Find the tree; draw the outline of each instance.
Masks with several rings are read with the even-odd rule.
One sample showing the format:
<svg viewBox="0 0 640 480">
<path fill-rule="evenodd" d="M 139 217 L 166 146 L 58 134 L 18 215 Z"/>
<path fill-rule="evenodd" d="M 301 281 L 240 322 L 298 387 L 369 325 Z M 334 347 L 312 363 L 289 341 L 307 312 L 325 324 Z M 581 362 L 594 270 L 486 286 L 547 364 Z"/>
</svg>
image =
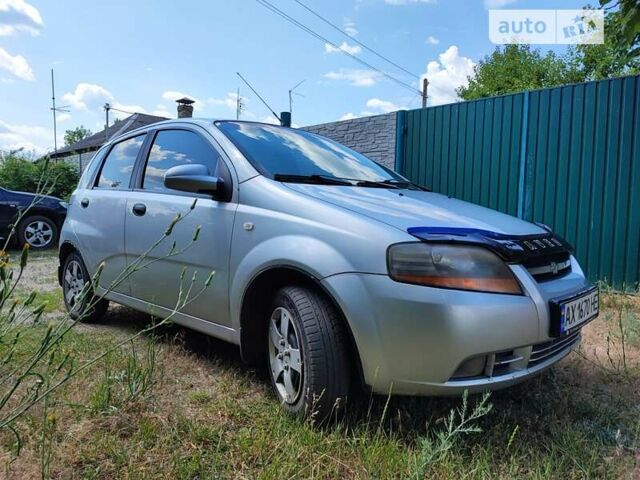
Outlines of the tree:
<svg viewBox="0 0 640 480">
<path fill-rule="evenodd" d="M 468 100 L 560 85 L 580 81 L 580 75 L 566 59 L 550 51 L 543 55 L 538 49 L 534 49 L 527 45 L 516 45 L 498 46 L 492 54 L 484 57 L 474 68 L 473 75 L 469 77 L 468 85 L 459 87 L 456 92 L 463 100 Z"/>
<path fill-rule="evenodd" d="M 618 7 L 620 28 L 619 32 L 620 36 L 619 40 L 625 43 L 628 50 L 628 54 L 629 58 L 634 58 L 640 56 L 640 6 L 636 0 L 600 0 L 601 7 L 610 10 Z"/>
<path fill-rule="evenodd" d="M 640 46 L 640 34 L 637 32 L 630 42 L 627 31 L 628 26 L 625 13 L 622 9 L 607 12 L 605 18 L 605 35 L 603 44 L 582 44 L 571 46 L 568 52 L 568 57 L 574 69 L 581 74 L 580 81 L 596 80 L 640 73 L 640 58 L 638 54 Z"/>
<path fill-rule="evenodd" d="M 24 191 L 34 193 L 38 192 L 38 186 L 43 180 L 54 186 L 50 194 L 62 198 L 68 198 L 75 188 L 79 179 L 78 169 L 75 165 L 64 162 L 55 163 L 43 161 L 32 161 L 15 154 L 2 154 L 0 158 L 0 185 L 11 190 Z"/>
<path fill-rule="evenodd" d="M 74 129 L 66 130 L 64 137 L 64 141 L 66 146 L 70 146 L 92 135 L 92 132 L 88 129 L 81 125 Z"/>
</svg>

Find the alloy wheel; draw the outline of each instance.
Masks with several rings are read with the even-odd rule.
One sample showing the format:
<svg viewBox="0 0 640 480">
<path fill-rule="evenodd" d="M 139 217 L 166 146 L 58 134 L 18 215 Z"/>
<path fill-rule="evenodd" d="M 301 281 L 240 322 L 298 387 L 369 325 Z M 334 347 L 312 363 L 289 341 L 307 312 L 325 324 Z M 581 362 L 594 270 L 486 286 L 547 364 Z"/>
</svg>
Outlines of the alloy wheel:
<svg viewBox="0 0 640 480">
<path fill-rule="evenodd" d="M 41 220 L 30 222 L 26 227 L 24 233 L 25 241 L 31 246 L 37 248 L 43 248 L 50 244 L 54 236 L 54 232 L 52 226 L 46 222 Z"/>
<path fill-rule="evenodd" d="M 74 259 L 68 262 L 64 275 L 64 291 L 65 299 L 70 311 L 76 311 L 82 304 L 82 295 L 85 284 L 84 274 L 82 267 L 78 261 Z"/>
<path fill-rule="evenodd" d="M 278 307 L 272 313 L 269 323 L 269 355 L 271 374 L 278 393 L 282 401 L 288 404 L 295 404 L 301 396 L 304 376 L 300 337 L 291 312 L 282 307 Z"/>
</svg>

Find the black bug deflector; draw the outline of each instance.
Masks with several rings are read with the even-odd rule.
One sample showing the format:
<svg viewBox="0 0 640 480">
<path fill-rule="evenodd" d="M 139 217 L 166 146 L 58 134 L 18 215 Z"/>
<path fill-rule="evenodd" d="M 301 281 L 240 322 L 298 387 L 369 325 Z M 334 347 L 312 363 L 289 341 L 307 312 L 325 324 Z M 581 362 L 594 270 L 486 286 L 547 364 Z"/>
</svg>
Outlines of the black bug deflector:
<svg viewBox="0 0 640 480">
<path fill-rule="evenodd" d="M 486 230 L 465 228 L 431 227 L 411 227 L 407 229 L 408 233 L 424 241 L 432 243 L 461 244 L 482 246 L 492 251 L 509 263 L 520 263 L 539 256 L 557 253 L 572 253 L 572 248 L 565 240 L 551 232 L 527 235 L 513 235 L 503 234 Z"/>
</svg>

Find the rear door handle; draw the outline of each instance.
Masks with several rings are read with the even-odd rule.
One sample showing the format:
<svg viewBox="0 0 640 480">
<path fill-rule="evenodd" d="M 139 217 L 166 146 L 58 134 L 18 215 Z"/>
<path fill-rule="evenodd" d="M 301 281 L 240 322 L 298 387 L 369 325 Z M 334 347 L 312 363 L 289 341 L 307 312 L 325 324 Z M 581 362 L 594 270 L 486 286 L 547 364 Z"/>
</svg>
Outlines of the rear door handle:
<svg viewBox="0 0 640 480">
<path fill-rule="evenodd" d="M 143 216 L 146 212 L 146 205 L 139 203 L 138 203 L 133 206 L 132 210 L 135 216 Z"/>
<path fill-rule="evenodd" d="M 89 200 L 87 198 L 83 198 L 80 203 L 83 208 L 89 207 L 88 206 L 89 204 Z"/>
</svg>

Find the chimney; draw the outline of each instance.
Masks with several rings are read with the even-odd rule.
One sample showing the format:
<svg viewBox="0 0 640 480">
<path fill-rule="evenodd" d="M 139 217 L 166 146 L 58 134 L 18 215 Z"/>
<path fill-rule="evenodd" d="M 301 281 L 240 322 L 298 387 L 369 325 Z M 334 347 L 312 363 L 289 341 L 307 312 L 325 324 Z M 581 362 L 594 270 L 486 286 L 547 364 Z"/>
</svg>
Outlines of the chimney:
<svg viewBox="0 0 640 480">
<path fill-rule="evenodd" d="M 194 100 L 185 97 L 180 99 L 176 100 L 177 105 L 177 112 L 178 118 L 191 118 L 193 115 L 193 108 Z"/>
</svg>

